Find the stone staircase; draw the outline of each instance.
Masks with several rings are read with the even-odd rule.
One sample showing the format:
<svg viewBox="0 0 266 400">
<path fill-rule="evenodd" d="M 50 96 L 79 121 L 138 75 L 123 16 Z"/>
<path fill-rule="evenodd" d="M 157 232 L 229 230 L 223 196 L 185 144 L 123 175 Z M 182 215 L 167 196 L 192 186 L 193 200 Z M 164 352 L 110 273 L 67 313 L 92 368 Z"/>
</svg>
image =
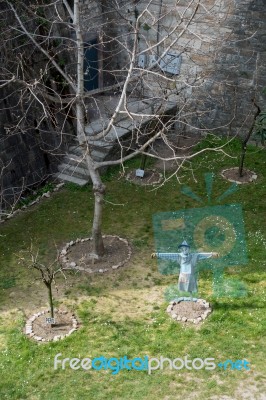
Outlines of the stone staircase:
<svg viewBox="0 0 266 400">
<path fill-rule="evenodd" d="M 104 139 L 95 140 L 94 136 L 101 132 L 108 124 L 112 110 L 107 116 L 106 111 L 101 110 L 99 118 L 92 121 L 85 129 L 88 144 L 91 150 L 91 157 L 97 162 L 101 162 L 107 159 L 110 159 L 110 155 L 115 152 L 118 142 L 125 140 L 125 138 L 130 136 L 134 130 L 139 129 L 153 119 L 150 115 L 154 114 L 154 107 L 161 114 L 169 114 L 176 106 L 176 96 L 172 95 L 164 106 L 160 108 L 161 99 L 158 99 L 155 103 L 154 98 L 150 101 L 134 99 L 129 103 L 128 108 L 130 112 L 138 114 L 133 120 L 125 113 L 121 112 L 118 116 L 113 126 Z M 66 182 L 72 182 L 78 185 L 83 186 L 90 181 L 90 176 L 79 143 L 69 146 L 69 152 L 64 158 L 62 162 L 58 167 L 59 172 L 55 174 L 55 179 Z M 115 108 L 115 102 L 113 102 L 113 111 Z M 99 111 L 98 105 L 96 110 Z"/>
</svg>

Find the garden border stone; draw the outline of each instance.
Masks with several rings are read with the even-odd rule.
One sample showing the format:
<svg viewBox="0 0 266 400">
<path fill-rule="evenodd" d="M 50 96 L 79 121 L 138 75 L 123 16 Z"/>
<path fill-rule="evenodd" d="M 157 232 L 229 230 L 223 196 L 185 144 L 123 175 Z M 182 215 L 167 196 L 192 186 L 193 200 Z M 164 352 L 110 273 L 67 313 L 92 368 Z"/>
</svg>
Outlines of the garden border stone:
<svg viewBox="0 0 266 400">
<path fill-rule="evenodd" d="M 133 170 L 131 170 L 125 177 L 127 181 L 137 185 L 144 186 L 152 186 L 161 183 L 163 177 L 162 173 L 159 172 L 155 170 L 146 169 L 145 172 L 150 171 L 154 174 L 156 173 L 159 175 L 158 180 L 151 182 L 152 183 L 146 182 L 144 184 L 141 177 L 140 180 L 141 183 L 139 183 L 133 179 L 131 178 L 131 174 L 136 171 L 135 169 Z M 145 175 L 144 176 L 145 178 Z M 135 179 L 135 176 L 134 177 Z"/>
<path fill-rule="evenodd" d="M 27 205 L 23 205 L 22 207 L 10 212 L 8 215 L 0 217 L 0 223 L 2 223 L 12 218 L 18 214 L 26 210 L 30 207 L 40 202 L 41 200 L 46 199 L 51 197 L 51 193 L 56 192 L 62 187 L 66 184 L 62 182 L 55 185 L 55 187 L 51 190 L 46 192 L 39 196 L 34 200 Z"/>
<path fill-rule="evenodd" d="M 123 266 L 124 266 L 124 264 L 128 262 L 132 254 L 132 251 L 128 241 L 125 239 L 117 235 L 102 235 L 103 239 L 109 237 L 117 238 L 126 244 L 128 252 L 126 259 L 125 259 L 117 264 L 115 265 L 110 266 L 112 267 L 102 269 L 102 268 L 92 270 L 91 268 L 85 268 L 76 264 L 76 262 L 69 262 L 67 255 L 71 247 L 78 243 L 82 243 L 93 239 L 91 237 L 82 239 L 78 237 L 74 242 L 73 240 L 66 244 L 59 254 L 59 259 L 61 263 L 65 265 L 67 269 L 74 269 L 79 271 L 83 271 L 89 273 L 103 273 L 107 272 L 111 270 L 115 270 Z"/>
<path fill-rule="evenodd" d="M 42 336 L 35 335 L 33 328 L 33 322 L 38 318 L 50 312 L 50 311 L 51 310 L 48 309 L 41 311 L 34 314 L 29 318 L 27 319 L 25 327 L 25 334 L 31 338 L 39 342 L 46 342 L 57 341 L 69 336 L 73 333 L 78 329 L 80 324 L 79 323 L 75 315 L 73 313 L 71 317 L 72 322 L 72 326 L 70 330 L 65 334 L 60 335 L 56 335 L 52 338 L 49 339 L 41 337 Z M 64 315 L 65 314 L 69 312 L 67 311 L 62 311 L 55 309 L 54 312 L 60 314 Z"/>
<path fill-rule="evenodd" d="M 210 303 L 203 299 L 201 299 L 193 298 L 192 301 L 197 303 L 205 307 L 205 309 L 199 317 L 193 319 L 188 317 L 189 316 L 181 316 L 177 314 L 176 315 L 176 310 L 174 313 L 173 310 L 175 305 L 183 301 L 191 301 L 191 297 L 181 297 L 171 301 L 166 310 L 167 313 L 170 314 L 171 318 L 177 321 L 186 322 L 191 322 L 195 324 L 198 324 L 203 321 L 211 314 L 212 310 Z"/>
<path fill-rule="evenodd" d="M 256 181 L 258 177 L 256 173 L 250 170 L 247 170 L 252 174 L 250 179 L 249 180 L 245 182 L 236 180 L 234 179 L 230 179 L 225 176 L 224 173 L 228 171 L 238 170 L 238 167 L 232 167 L 230 168 L 229 168 L 222 170 L 220 174 L 222 177 L 224 179 L 230 182 L 233 182 L 239 184 L 247 184 Z"/>
</svg>

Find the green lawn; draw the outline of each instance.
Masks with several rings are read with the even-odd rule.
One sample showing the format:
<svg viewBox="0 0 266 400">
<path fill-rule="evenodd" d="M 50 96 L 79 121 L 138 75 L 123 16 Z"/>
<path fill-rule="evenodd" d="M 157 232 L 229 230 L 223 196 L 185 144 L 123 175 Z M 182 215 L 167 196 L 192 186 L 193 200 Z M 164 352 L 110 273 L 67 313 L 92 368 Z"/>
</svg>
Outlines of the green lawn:
<svg viewBox="0 0 266 400">
<path fill-rule="evenodd" d="M 177 276 L 159 274 L 155 260 L 151 260 L 150 255 L 154 250 L 152 219 L 154 213 L 199 207 L 197 202 L 181 193 L 182 184 L 188 185 L 207 202 L 204 173 L 212 171 L 215 175 L 213 190 L 213 200 L 230 187 L 230 183 L 222 179 L 218 174 L 223 168 L 237 165 L 237 159 L 211 153 L 200 155 L 182 171 L 180 182 L 174 177 L 157 190 L 137 186 L 120 177 L 119 168 L 110 169 L 105 177 L 107 191 L 104 213 L 103 231 L 107 234 L 116 234 L 128 239 L 133 249 L 133 256 L 128 265 L 112 273 L 101 275 L 68 274 L 67 283 L 61 277 L 58 282 L 59 291 L 55 293 L 56 303 L 66 305 L 78 315 L 82 328 L 61 342 L 40 345 L 25 337 L 22 331 L 26 318 L 39 309 L 47 306 L 46 288 L 17 263 L 18 251 L 27 249 L 32 241 L 44 263 L 50 261 L 56 256 L 56 247 L 60 248 L 67 242 L 76 238 L 89 236 L 92 222 L 93 194 L 90 186 L 81 189 L 73 186 L 67 186 L 39 204 L 0 225 L 0 298 L 1 302 L 0 359 L 0 399 L 62 400 L 75 399 L 161 399 L 166 400 L 185 399 L 219 399 L 224 394 L 230 399 L 242 399 L 250 390 L 250 399 L 260 398 L 258 394 L 266 391 L 265 345 L 266 319 L 266 264 L 265 259 L 266 229 L 266 177 L 265 151 L 249 146 L 246 165 L 260 176 L 255 183 L 239 186 L 238 191 L 226 198 L 221 204 L 240 203 L 243 209 L 249 262 L 246 266 L 226 269 L 226 278 L 241 280 L 247 287 L 247 295 L 241 298 L 215 297 L 212 291 L 212 272 L 201 272 L 199 284 L 199 296 L 209 300 L 213 307 L 213 313 L 200 327 L 184 326 L 170 320 L 165 311 L 167 306 L 164 296 L 166 288 L 177 282 Z M 214 370 L 155 370 L 150 375 L 145 371 L 123 370 L 115 375 L 109 371 L 54 369 L 54 356 L 62 352 L 62 358 L 124 357 L 132 358 L 148 356 L 153 357 L 184 358 L 187 354 L 190 359 L 214 357 L 216 362 L 228 360 L 249 360 L 251 371 L 225 370 L 218 368 Z M 234 141 L 226 150 L 233 156 L 240 145 Z M 130 168 L 139 166 L 139 159 L 126 165 Z"/>
</svg>

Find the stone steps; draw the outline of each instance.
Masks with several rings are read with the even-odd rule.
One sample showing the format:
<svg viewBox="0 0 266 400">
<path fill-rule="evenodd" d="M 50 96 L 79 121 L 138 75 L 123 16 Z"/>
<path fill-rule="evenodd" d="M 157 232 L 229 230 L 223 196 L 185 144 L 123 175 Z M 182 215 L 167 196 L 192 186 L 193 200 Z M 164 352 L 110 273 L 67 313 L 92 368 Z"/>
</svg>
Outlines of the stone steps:
<svg viewBox="0 0 266 400">
<path fill-rule="evenodd" d="M 135 115 L 132 120 L 124 112 L 119 113 L 118 117 L 115 124 L 110 130 L 104 139 L 94 139 L 94 136 L 98 134 L 107 127 L 109 120 L 107 117 L 102 117 L 92 122 L 86 126 L 85 131 L 87 137 L 88 145 L 90 145 L 91 156 L 95 162 L 99 162 L 104 161 L 123 137 L 133 134 L 135 129 L 139 129 L 153 118 L 154 110 L 160 107 L 161 101 L 159 98 L 156 102 L 155 106 L 153 98 L 151 101 L 134 100 L 130 103 L 128 108 L 130 112 L 143 115 Z M 90 176 L 81 149 L 78 144 L 69 147 L 69 152 L 64 159 L 62 163 L 58 168 L 59 172 L 55 176 L 58 180 L 69 181 L 82 186 L 90 181 Z M 165 106 L 160 108 L 157 113 L 164 115 L 176 106 L 176 99 L 172 98 Z"/>
<path fill-rule="evenodd" d="M 77 184 L 75 185 L 83 186 L 87 184 L 89 180 L 81 179 L 74 176 L 73 176 L 58 172 L 54 176 L 55 178 L 61 181 L 67 182 L 71 182 Z"/>
<path fill-rule="evenodd" d="M 89 172 L 87 168 L 84 168 L 77 165 L 74 165 L 63 163 L 58 166 L 59 172 L 65 175 L 75 176 L 75 177 L 86 180 L 90 178 Z"/>
</svg>

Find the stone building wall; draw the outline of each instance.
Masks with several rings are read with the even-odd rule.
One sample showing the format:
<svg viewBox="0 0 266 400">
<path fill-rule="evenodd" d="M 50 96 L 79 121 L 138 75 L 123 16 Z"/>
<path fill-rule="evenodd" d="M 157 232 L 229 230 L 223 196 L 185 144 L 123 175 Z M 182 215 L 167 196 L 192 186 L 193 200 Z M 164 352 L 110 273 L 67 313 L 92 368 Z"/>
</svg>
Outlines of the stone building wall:
<svg viewBox="0 0 266 400">
<path fill-rule="evenodd" d="M 169 53 L 181 54 L 182 61 L 180 74 L 176 76 L 176 82 L 167 87 L 172 91 L 175 85 L 180 94 L 180 107 L 183 113 L 177 116 L 180 123 L 180 128 L 192 129 L 192 126 L 203 129 L 217 128 L 217 132 L 245 134 L 257 109 L 251 104 L 254 97 L 261 108 L 265 108 L 266 69 L 265 65 L 266 35 L 266 0 L 206 0 L 196 1 L 178 0 L 153 0 L 149 7 L 149 12 L 143 13 L 139 35 L 139 50 L 143 51 L 152 45 L 152 50 L 145 53 L 149 59 L 150 55 L 159 56 L 168 49 Z M 146 1 L 132 2 L 130 10 L 130 17 L 134 23 L 136 17 L 148 6 Z M 156 44 L 165 38 L 159 46 Z"/>
<path fill-rule="evenodd" d="M 167 50 L 182 57 L 180 75 L 171 76 L 176 82 L 167 84 L 165 90 L 176 90 L 180 93 L 179 108 L 183 110 L 177 116 L 179 131 L 195 128 L 205 130 L 217 128 L 217 132 L 245 134 L 249 128 L 255 111 L 251 101 L 254 97 L 261 108 L 265 108 L 266 66 L 266 0 L 201 0 L 197 8 L 198 0 L 152 0 L 148 12 L 143 15 L 138 36 L 138 49 L 142 51 L 153 45 L 152 50 L 146 52 L 147 57 L 160 55 Z M 132 47 L 132 28 L 137 18 L 147 5 L 148 1 L 138 0 L 81 0 L 82 25 L 84 40 L 88 41 L 103 37 L 102 57 L 103 61 L 103 86 L 108 85 L 123 77 L 126 72 L 129 61 L 127 49 Z M 51 127 L 42 129 L 38 133 L 34 120 L 38 121 L 38 112 L 28 120 L 27 133 L 19 132 L 15 135 L 8 135 L 8 125 L 24 111 L 14 106 L 10 114 L 5 110 L 0 116 L 0 166 L 9 164 L 8 171 L 5 170 L 5 182 L 1 176 L 0 193 L 4 186 L 17 187 L 24 181 L 31 185 L 49 175 L 54 169 L 58 159 L 51 155 L 50 149 L 57 147 L 61 139 L 55 135 L 47 135 L 45 131 L 51 131 Z M 148 96 L 149 84 L 157 85 L 153 77 L 143 89 Z M 6 109 L 6 104 L 1 104 L 1 110 Z M 16 102 L 14 95 L 10 100 Z"/>
<path fill-rule="evenodd" d="M 26 189 L 35 189 L 47 179 L 51 177 L 52 173 L 56 172 L 58 163 L 67 147 L 69 134 L 71 128 L 66 122 L 65 129 L 68 135 L 62 136 L 55 133 L 55 129 L 52 124 L 46 121 L 38 125 L 41 113 L 38 107 L 32 107 L 29 115 L 25 116 L 25 110 L 18 101 L 15 91 L 13 95 L 7 88 L 5 91 L 5 100 L 0 100 L 0 108 L 3 112 L 0 115 L 0 210 L 5 208 L 8 204 L 12 204 L 19 194 Z M 20 125 L 20 129 L 14 129 L 14 126 L 24 117 L 24 123 Z M 65 117 L 62 115 L 57 121 L 63 123 Z"/>
<path fill-rule="evenodd" d="M 43 100 L 46 105 L 47 114 L 45 117 L 43 108 L 30 92 L 26 90 L 25 85 L 16 82 L 1 88 L 0 99 L 0 218 L 2 210 L 7 204 L 12 203 L 14 197 L 26 188 L 33 189 L 37 187 L 58 170 L 57 166 L 60 159 L 68 145 L 69 140 L 73 135 L 73 125 L 70 118 L 66 117 L 66 110 L 56 110 L 55 104 L 49 101 Z M 23 37 L 12 38 L 7 35 L 1 43 L 0 56 L 1 74 L 9 79 L 12 74 L 22 80 L 25 76 L 25 82 L 32 83 L 34 78 L 38 79 L 46 67 L 46 59 L 32 44 Z M 16 26 L 16 22 L 12 13 L 8 10 L 1 14 L 1 23 L 4 27 L 5 21 Z M 65 66 L 64 61 L 66 57 L 65 53 L 58 46 L 59 57 L 57 61 L 63 62 L 63 69 Z M 57 80 L 57 74 L 50 68 L 47 80 Z M 30 20 L 29 29 L 36 29 L 36 21 Z M 17 52 L 21 57 L 21 64 L 24 68 L 23 73 L 18 64 Z M 47 9 L 47 18 L 55 18 L 51 10 Z M 59 35 L 59 26 L 54 26 L 55 35 Z M 66 135 L 62 136 L 56 133 L 61 129 Z M 54 49 L 51 45 L 50 54 L 54 55 Z M 59 91 L 63 87 L 59 85 L 55 88 Z M 19 12 L 23 15 L 20 8 Z M 8 30 L 7 28 L 3 36 Z M 50 84 L 44 81 L 48 85 Z"/>
</svg>

